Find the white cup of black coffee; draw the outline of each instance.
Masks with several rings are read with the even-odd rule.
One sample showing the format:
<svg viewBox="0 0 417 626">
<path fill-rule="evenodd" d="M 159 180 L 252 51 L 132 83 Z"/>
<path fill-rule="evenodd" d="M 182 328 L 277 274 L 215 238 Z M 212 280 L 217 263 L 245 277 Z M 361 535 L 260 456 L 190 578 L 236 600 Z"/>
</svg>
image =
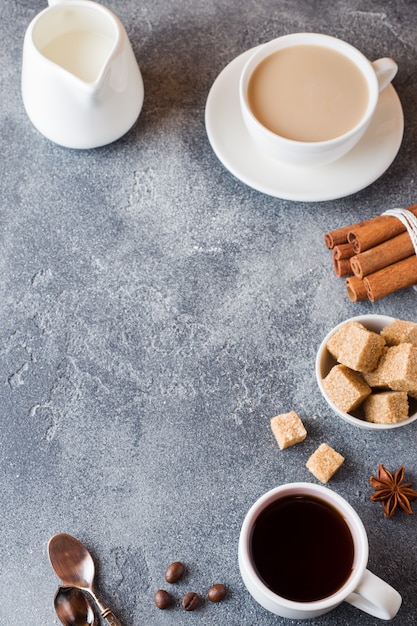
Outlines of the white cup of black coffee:
<svg viewBox="0 0 417 626">
<path fill-rule="evenodd" d="M 357 513 L 345 499 L 326 487 L 311 483 L 290 483 L 278 487 L 266 493 L 253 504 L 246 516 L 242 526 L 239 542 L 239 566 L 243 580 L 248 590 L 257 602 L 270 612 L 290 619 L 310 619 L 326 613 L 345 601 L 378 618 L 388 620 L 395 616 L 401 606 L 401 596 L 395 589 L 367 569 L 368 555 L 368 541 L 365 529 Z"/>
</svg>

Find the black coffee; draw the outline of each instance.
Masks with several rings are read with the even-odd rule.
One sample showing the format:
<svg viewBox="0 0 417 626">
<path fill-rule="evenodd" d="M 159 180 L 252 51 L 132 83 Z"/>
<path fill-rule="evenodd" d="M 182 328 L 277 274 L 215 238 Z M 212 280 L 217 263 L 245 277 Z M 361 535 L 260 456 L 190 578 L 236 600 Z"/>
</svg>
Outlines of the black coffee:
<svg viewBox="0 0 417 626">
<path fill-rule="evenodd" d="M 278 595 L 297 602 L 311 602 L 330 596 L 343 586 L 352 571 L 354 552 L 352 535 L 345 520 L 336 509 L 321 499 L 308 495 L 290 495 L 275 501 L 266 507 L 259 515 L 253 528 L 250 540 L 250 549 L 254 566 L 265 585 Z"/>
</svg>

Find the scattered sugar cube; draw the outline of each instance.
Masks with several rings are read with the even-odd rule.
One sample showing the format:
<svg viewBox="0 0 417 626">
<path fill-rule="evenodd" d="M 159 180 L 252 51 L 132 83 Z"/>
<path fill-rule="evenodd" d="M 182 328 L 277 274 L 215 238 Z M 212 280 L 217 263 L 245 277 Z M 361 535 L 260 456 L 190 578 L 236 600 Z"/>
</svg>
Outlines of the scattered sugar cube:
<svg viewBox="0 0 417 626">
<path fill-rule="evenodd" d="M 371 394 L 371 389 L 359 373 L 352 370 L 346 366 L 338 364 L 334 366 L 326 377 L 322 381 L 325 390 L 330 398 L 338 408 L 345 412 L 351 411 L 358 407 L 363 402 L 365 398 Z"/>
<path fill-rule="evenodd" d="M 364 402 L 364 412 L 366 421 L 376 423 L 384 424 L 397 423 L 403 421 L 409 417 L 409 413 L 408 396 L 406 392 L 398 391 L 388 391 L 370 395 Z"/>
<path fill-rule="evenodd" d="M 281 450 L 296 444 L 304 440 L 307 434 L 307 432 L 301 420 L 295 411 L 290 411 L 289 413 L 277 415 L 271 419 L 270 423 L 272 431 Z"/>
<path fill-rule="evenodd" d="M 336 358 L 338 362 L 354 370 L 362 372 L 370 372 L 375 369 L 382 354 L 385 344 L 385 339 L 379 334 L 369 330 L 359 324 L 349 324 L 344 336 L 344 340 L 341 344 Z"/>
<path fill-rule="evenodd" d="M 344 457 L 328 445 L 323 442 L 310 457 L 305 465 L 309 470 L 317 479 L 323 483 L 327 483 L 344 462 Z"/>
<path fill-rule="evenodd" d="M 388 346 L 398 345 L 402 343 L 410 343 L 417 347 L 417 323 L 397 319 L 380 331 L 381 336 L 383 336 Z"/>
<path fill-rule="evenodd" d="M 417 348 L 409 343 L 405 343 L 395 346 L 389 347 L 384 360 L 383 367 L 383 373 L 390 388 L 396 391 L 406 391 L 413 395 L 417 393 Z"/>
</svg>

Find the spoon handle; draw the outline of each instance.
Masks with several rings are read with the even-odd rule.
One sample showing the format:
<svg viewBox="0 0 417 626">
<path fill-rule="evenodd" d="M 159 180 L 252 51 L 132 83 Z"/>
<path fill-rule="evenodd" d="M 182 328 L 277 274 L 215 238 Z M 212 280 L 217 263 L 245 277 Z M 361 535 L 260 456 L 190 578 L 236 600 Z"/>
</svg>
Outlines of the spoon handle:
<svg viewBox="0 0 417 626">
<path fill-rule="evenodd" d="M 100 599 L 96 596 L 91 586 L 87 588 L 84 588 L 90 595 L 94 600 L 99 611 L 101 615 L 107 622 L 111 626 L 121 626 L 120 622 L 115 616 L 111 610 L 102 603 Z"/>
<path fill-rule="evenodd" d="M 109 625 L 110 626 L 121 626 L 121 625 L 118 619 L 117 619 L 109 608 L 105 608 L 101 613 L 102 617 L 106 620 Z"/>
</svg>

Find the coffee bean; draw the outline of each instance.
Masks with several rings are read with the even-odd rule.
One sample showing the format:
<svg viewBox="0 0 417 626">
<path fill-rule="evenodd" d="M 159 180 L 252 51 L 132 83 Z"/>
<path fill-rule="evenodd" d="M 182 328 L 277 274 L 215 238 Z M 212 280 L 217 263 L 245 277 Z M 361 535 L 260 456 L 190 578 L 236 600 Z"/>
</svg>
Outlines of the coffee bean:
<svg viewBox="0 0 417 626">
<path fill-rule="evenodd" d="M 155 592 L 154 596 L 154 600 L 155 604 L 159 609 L 163 610 L 169 607 L 173 602 L 171 595 L 166 591 L 161 589 L 160 589 Z"/>
<path fill-rule="evenodd" d="M 225 598 L 227 590 L 224 584 L 214 584 L 208 591 L 208 592 L 207 596 L 210 601 L 215 603 L 221 601 Z"/>
<path fill-rule="evenodd" d="M 169 565 L 165 572 L 165 580 L 170 583 L 176 583 L 183 575 L 185 571 L 185 566 L 180 562 L 174 562 Z"/>
<path fill-rule="evenodd" d="M 182 600 L 182 608 L 186 611 L 192 611 L 196 609 L 200 602 L 200 599 L 197 593 L 193 592 L 188 592 L 190 593 L 185 594 Z"/>
</svg>

